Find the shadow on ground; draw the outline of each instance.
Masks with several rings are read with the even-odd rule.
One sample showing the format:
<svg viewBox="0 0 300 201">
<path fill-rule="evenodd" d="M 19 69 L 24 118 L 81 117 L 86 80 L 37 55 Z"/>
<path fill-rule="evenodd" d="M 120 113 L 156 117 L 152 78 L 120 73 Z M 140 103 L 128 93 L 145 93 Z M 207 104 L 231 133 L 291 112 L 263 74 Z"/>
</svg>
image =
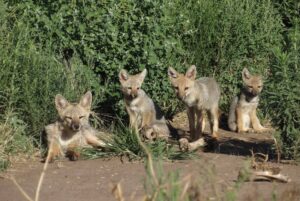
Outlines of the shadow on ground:
<svg viewBox="0 0 300 201">
<path fill-rule="evenodd" d="M 216 140 L 212 138 L 209 133 L 209 128 L 205 129 L 204 137 L 207 145 L 204 149 L 205 152 L 219 153 L 224 154 L 236 155 L 245 156 L 251 156 L 252 152 L 256 153 L 260 153 L 267 154 L 271 160 L 277 156 L 277 152 L 275 148 L 275 143 L 273 135 L 270 133 L 242 133 L 244 134 L 229 131 L 224 129 L 219 129 L 219 138 Z M 189 134 L 188 121 L 185 112 L 176 114 L 170 123 L 173 128 L 173 132 L 176 132 L 177 135 L 179 135 L 179 138 L 184 137 L 189 138 Z"/>
</svg>

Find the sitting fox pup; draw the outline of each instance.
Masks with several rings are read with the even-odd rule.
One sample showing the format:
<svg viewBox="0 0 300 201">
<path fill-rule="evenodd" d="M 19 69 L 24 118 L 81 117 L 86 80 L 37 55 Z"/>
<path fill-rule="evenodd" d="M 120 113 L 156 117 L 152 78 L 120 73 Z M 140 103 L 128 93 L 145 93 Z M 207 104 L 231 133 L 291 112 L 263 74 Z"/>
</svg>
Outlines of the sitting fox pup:
<svg viewBox="0 0 300 201">
<path fill-rule="evenodd" d="M 163 131 L 163 133 L 159 135 L 169 135 L 169 131 L 164 117 L 155 105 L 151 98 L 149 98 L 145 92 L 140 88 L 143 82 L 147 72 L 145 68 L 141 73 L 133 75 L 129 75 L 126 70 L 122 69 L 119 73 L 119 80 L 121 84 L 121 90 L 124 96 L 125 105 L 127 112 L 129 116 L 130 123 L 130 127 L 137 132 L 143 130 L 144 137 L 147 138 L 149 137 L 149 140 L 152 140 L 153 135 L 148 135 L 148 130 Z"/>
<path fill-rule="evenodd" d="M 196 66 L 192 65 L 187 71 L 185 75 L 179 73 L 175 70 L 169 66 L 168 73 L 169 77 L 179 99 L 183 101 L 187 107 L 187 111 L 191 136 L 191 140 L 198 140 L 200 136 L 204 129 L 204 121 L 203 114 L 207 111 L 209 116 L 211 129 L 212 137 L 217 138 L 218 136 L 218 104 L 220 97 L 220 90 L 218 85 L 214 78 L 204 77 L 195 80 L 196 76 Z M 195 123 L 195 114 L 196 116 L 196 126 Z"/>
<path fill-rule="evenodd" d="M 96 136 L 97 130 L 89 125 L 89 118 L 92 100 L 92 95 L 90 91 L 82 97 L 79 103 L 70 103 L 60 94 L 56 95 L 55 99 L 55 103 L 59 116 L 59 120 L 52 124 L 47 125 L 45 129 L 47 137 L 48 149 L 48 155 L 47 157 L 49 161 L 53 161 L 56 157 L 63 156 L 69 157 L 70 160 L 77 160 L 79 156 L 79 152 L 76 152 L 76 148 L 90 145 L 94 147 L 105 147 L 105 143 L 99 140 Z"/>
<path fill-rule="evenodd" d="M 230 130 L 239 132 L 246 132 L 250 131 L 251 124 L 255 132 L 264 132 L 270 129 L 265 128 L 261 125 L 256 113 L 256 111 L 259 101 L 259 94 L 261 93 L 263 86 L 263 81 L 261 76 L 257 75 L 251 75 L 247 68 L 244 68 L 242 72 L 243 86 L 241 90 L 240 95 L 235 97 L 232 101 L 230 108 L 228 120 L 228 125 Z"/>
</svg>

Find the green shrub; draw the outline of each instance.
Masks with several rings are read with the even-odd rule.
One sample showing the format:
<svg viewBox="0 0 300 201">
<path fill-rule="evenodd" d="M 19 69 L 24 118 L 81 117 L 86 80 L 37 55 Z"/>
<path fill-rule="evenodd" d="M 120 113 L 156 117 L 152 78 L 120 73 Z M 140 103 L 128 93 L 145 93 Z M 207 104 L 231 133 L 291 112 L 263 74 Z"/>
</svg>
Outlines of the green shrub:
<svg viewBox="0 0 300 201">
<path fill-rule="evenodd" d="M 24 157 L 28 156 L 34 152 L 34 140 L 32 136 L 26 135 L 26 126 L 25 122 L 18 118 L 16 113 L 12 111 L 6 111 L 5 114 L 0 114 L 0 134 L 1 132 L 0 139 L 0 171 L 5 170 L 10 164 L 12 158 L 13 160 L 13 156 L 22 155 L 20 156 Z"/>
<path fill-rule="evenodd" d="M 244 66 L 264 74 L 269 67 L 271 51 L 274 47 L 279 46 L 282 38 L 280 33 L 281 29 L 280 18 L 273 4 L 269 1 L 241 1 L 237 0 L 225 1 L 208 1 L 202 0 L 178 1 L 138 1 L 134 0 L 126 1 L 53 1 L 39 1 L 10 1 L 9 5 L 20 13 L 26 20 L 32 31 L 32 38 L 38 43 L 48 47 L 60 54 L 69 50 L 76 51 L 83 63 L 88 63 L 92 65 L 95 73 L 101 76 L 101 84 L 110 83 L 105 95 L 107 104 L 102 106 L 122 115 L 123 108 L 120 102 L 121 96 L 118 89 L 118 73 L 121 68 L 125 68 L 134 74 L 146 67 L 149 73 L 145 81 L 144 87 L 151 97 L 158 102 L 164 109 L 173 111 L 176 107 L 177 102 L 170 87 L 166 72 L 168 66 L 174 66 L 183 71 L 189 64 L 197 64 L 200 76 L 215 76 L 222 86 L 223 96 L 221 104 L 223 110 L 227 111 L 229 99 L 237 92 L 237 86 L 240 82 L 240 71 Z"/>
<path fill-rule="evenodd" d="M 196 64 L 200 76 L 214 76 L 220 84 L 222 90 L 221 107 L 223 111 L 228 111 L 231 98 L 237 94 L 238 88 L 242 81 L 241 76 L 241 72 L 244 67 L 248 67 L 250 71 L 265 74 L 268 70 L 270 66 L 270 57 L 272 53 L 272 49 L 281 45 L 282 38 L 281 33 L 282 27 L 280 21 L 280 16 L 270 1 L 242 1 L 238 0 L 222 1 L 214 0 L 210 1 L 202 0 L 198 1 L 194 0 L 186 2 L 177 0 L 172 2 L 171 7 L 173 14 L 170 19 L 174 25 L 174 31 L 182 30 L 178 34 L 182 41 L 185 49 L 189 50 L 190 57 L 187 63 L 191 64 Z"/>
<path fill-rule="evenodd" d="M 285 30 L 284 34 L 285 38 L 284 46 L 282 49 L 278 48 L 274 49 L 273 54 L 272 67 L 269 73 L 270 74 L 266 90 L 267 92 L 264 98 L 267 100 L 264 108 L 271 116 L 275 126 L 280 129 L 281 135 L 283 152 L 285 156 L 295 158 L 299 160 L 300 156 L 300 151 L 299 147 L 300 141 L 300 87 L 300 73 L 299 69 L 300 65 L 300 18 L 295 15 L 295 11 L 299 11 L 300 4 L 299 2 L 297 7 L 295 4 L 294 10 L 289 11 L 289 18 L 283 18 L 284 22 L 289 23 L 290 28 Z M 288 15 L 285 12 L 283 16 Z M 291 4 L 287 5 L 291 7 Z"/>
<path fill-rule="evenodd" d="M 22 17 L 15 16 L 15 12 L 5 12 L 5 5 L 1 0 L 2 13 L 0 35 L 1 38 L 0 45 L 1 52 L 0 57 L 0 63 L 1 69 L 0 78 L 1 106 L 0 113 L 4 113 L 9 110 L 15 111 L 18 118 L 24 122 L 26 126 L 26 132 L 29 136 L 33 136 L 39 140 L 40 133 L 46 125 L 55 120 L 57 116 L 54 105 L 54 97 L 57 93 L 61 93 L 67 98 L 71 100 L 77 100 L 86 91 L 90 89 L 95 93 L 94 102 L 96 104 L 102 101 L 100 94 L 103 93 L 96 76 L 91 70 L 75 57 L 71 60 L 72 66 L 65 65 L 59 57 L 47 49 L 43 49 L 31 39 L 32 31 Z"/>
<path fill-rule="evenodd" d="M 66 52 L 70 52 L 75 51 L 84 64 L 90 64 L 96 74 L 100 76 L 100 84 L 104 85 L 109 84 L 105 94 L 106 100 L 102 107 L 118 113 L 122 115 L 123 107 L 121 101 L 121 95 L 119 91 L 118 73 L 120 69 L 124 68 L 133 73 L 140 71 L 146 67 L 149 72 L 144 85 L 145 90 L 166 109 L 173 108 L 174 99 L 170 99 L 170 87 L 166 75 L 168 65 L 175 65 L 180 62 L 180 55 L 184 55 L 184 51 L 180 48 L 180 42 L 167 32 L 166 28 L 163 24 L 164 15 L 163 10 L 165 3 L 158 1 L 138 1 L 134 0 L 124 1 L 53 1 L 9 1 L 10 9 L 17 10 L 17 13 L 24 18 L 31 31 L 31 37 L 36 43 L 41 44 L 46 48 L 50 48 L 58 54 L 62 56 Z"/>
<path fill-rule="evenodd" d="M 61 93 L 72 99 L 77 98 L 87 89 L 92 89 L 96 95 L 95 105 L 99 106 L 99 110 L 115 114 L 123 118 L 125 113 L 122 99 L 119 90 L 118 73 L 121 68 L 125 68 L 132 74 L 147 68 L 148 72 L 143 88 L 167 113 L 173 114 L 179 103 L 175 97 L 166 73 L 168 67 L 172 66 L 182 72 L 191 64 L 198 66 L 198 76 L 215 76 L 222 88 L 221 108 L 226 114 L 231 99 L 237 92 L 241 83 L 241 70 L 247 66 L 250 71 L 264 75 L 266 82 L 260 107 L 264 113 L 260 116 L 269 116 L 282 133 L 283 145 L 287 147 L 296 140 L 298 144 L 298 116 L 279 118 L 286 110 L 290 115 L 299 105 L 297 92 L 292 91 L 286 92 L 291 86 L 296 87 L 297 83 L 291 83 L 297 79 L 293 73 L 299 64 L 299 3 L 292 0 L 253 1 L 243 0 L 209 1 L 205 0 L 173 1 L 150 0 L 142 1 L 135 0 L 101 1 L 62 1 L 2 0 L 0 9 L 1 35 L 0 47 L 1 51 L 0 60 L 3 71 L 0 75 L 0 88 L 8 102 L 10 107 L 16 109 L 28 126 L 29 135 L 37 135 L 40 129 L 56 116 L 53 105 L 53 98 L 56 93 Z M 286 150 L 289 156 L 296 149 Z M 73 64 L 71 69 L 67 64 L 69 60 Z M 280 106 L 271 111 L 275 104 Z M 290 104 L 286 106 L 287 96 Z"/>
</svg>

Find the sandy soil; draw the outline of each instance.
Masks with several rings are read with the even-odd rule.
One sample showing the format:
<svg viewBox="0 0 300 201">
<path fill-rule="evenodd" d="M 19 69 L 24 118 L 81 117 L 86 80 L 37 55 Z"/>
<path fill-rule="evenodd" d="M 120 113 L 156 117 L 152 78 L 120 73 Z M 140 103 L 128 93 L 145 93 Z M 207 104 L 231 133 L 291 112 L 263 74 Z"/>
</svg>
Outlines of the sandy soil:
<svg viewBox="0 0 300 201">
<path fill-rule="evenodd" d="M 78 201 L 115 200 L 111 192 L 112 185 L 121 182 L 126 200 L 141 200 L 145 194 L 143 186 L 146 176 L 143 162 L 130 162 L 126 161 L 122 163 L 117 157 L 110 160 L 99 159 L 95 160 L 82 160 L 74 162 L 66 161 L 55 162 L 49 166 L 42 188 L 40 200 L 45 201 Z M 218 153 L 201 153 L 199 159 L 170 162 L 164 162 L 164 171 L 172 171 L 179 170 L 182 177 L 188 174 L 201 178 L 202 177 L 207 179 L 207 170 L 211 168 L 213 172 L 211 179 L 218 190 L 220 196 L 234 185 L 238 175 L 238 171 L 245 165 L 246 157 L 242 156 L 220 154 Z M 287 184 L 266 182 L 247 182 L 243 184 L 237 194 L 239 200 L 257 200 L 258 198 L 262 200 L 271 200 L 272 196 L 276 196 L 277 200 L 285 200 L 290 193 L 294 198 L 300 199 L 300 166 L 292 165 L 281 165 L 282 169 L 282 173 L 287 175 L 292 178 L 292 182 Z M 17 164 L 3 175 L 4 177 L 13 176 L 30 196 L 34 197 L 35 191 L 40 174 L 42 170 L 43 164 L 37 161 Z M 19 191 L 10 179 L 0 178 L 0 196 L 2 201 L 12 201 L 25 200 Z M 205 193 L 203 189 L 201 193 Z"/>
<path fill-rule="evenodd" d="M 144 185 L 146 175 L 143 161 L 137 161 L 132 162 L 126 161 L 121 161 L 118 157 L 113 159 L 81 160 L 73 162 L 65 160 L 63 161 L 57 161 L 49 165 L 40 194 L 40 201 L 102 201 L 113 201 L 115 199 L 111 192 L 113 184 L 120 182 L 123 190 L 124 196 L 126 200 L 142 200 L 145 194 Z M 210 144 L 205 152 L 201 151 L 197 151 L 199 158 L 191 160 L 173 161 L 164 161 L 164 172 L 179 171 L 182 179 L 188 175 L 202 182 L 203 186 L 200 191 L 208 200 L 218 200 L 235 185 L 239 170 L 245 166 L 246 162 L 249 158 L 251 148 L 255 152 L 259 152 L 269 154 L 271 158 L 276 159 L 276 153 L 271 149 L 273 141 L 271 134 L 237 134 L 221 130 L 219 140 Z M 236 200 L 300 200 L 300 166 L 295 165 L 279 164 L 282 169 L 282 173 L 290 177 L 293 181 L 289 183 L 275 183 L 263 181 L 255 182 L 247 182 L 241 185 L 235 194 L 237 196 Z M 13 176 L 30 196 L 34 197 L 38 180 L 44 164 L 38 161 L 30 161 L 23 163 L 18 163 L 0 175 L 0 201 L 20 201 L 25 199 L 15 185 L 8 177 Z M 188 125 L 183 120 L 177 120 L 183 125 Z M 178 126 L 177 129 L 185 130 L 185 128 Z"/>
</svg>

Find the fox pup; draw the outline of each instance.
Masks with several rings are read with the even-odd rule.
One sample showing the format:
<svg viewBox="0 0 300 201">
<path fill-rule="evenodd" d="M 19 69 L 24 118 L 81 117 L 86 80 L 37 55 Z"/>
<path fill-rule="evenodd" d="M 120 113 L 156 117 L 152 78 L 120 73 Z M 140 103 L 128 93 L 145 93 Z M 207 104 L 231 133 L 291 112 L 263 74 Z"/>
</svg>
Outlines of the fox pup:
<svg viewBox="0 0 300 201">
<path fill-rule="evenodd" d="M 144 126 L 146 127 L 142 128 L 141 133 L 142 137 L 147 141 L 154 141 L 157 139 L 168 140 L 168 139 L 170 136 L 170 131 L 166 123 L 167 122 L 158 121 L 160 122 L 155 122 L 151 125 L 149 126 Z"/>
<path fill-rule="evenodd" d="M 129 116 L 130 123 L 130 127 L 137 132 L 144 128 L 160 128 L 157 130 L 161 130 L 165 131 L 168 128 L 164 117 L 154 103 L 141 88 L 143 82 L 147 72 L 145 68 L 141 73 L 133 75 L 129 75 L 126 70 L 122 69 L 119 73 L 119 80 L 121 84 L 121 90 L 124 96 L 125 105 L 127 112 Z"/>
<path fill-rule="evenodd" d="M 96 137 L 97 130 L 91 127 L 89 123 L 89 118 L 92 100 L 92 95 L 89 90 L 85 95 L 83 95 L 79 103 L 70 103 L 60 94 L 56 95 L 55 100 L 55 105 L 59 115 L 59 120 L 52 124 L 47 125 L 45 128 L 47 138 L 48 150 L 48 155 L 49 161 L 53 161 L 56 157 L 63 156 L 69 157 L 70 160 L 77 160 L 80 154 L 76 152 L 76 148 L 90 145 L 94 147 L 105 147 L 105 143 L 100 140 Z"/>
<path fill-rule="evenodd" d="M 261 93 L 263 86 L 263 81 L 261 75 L 251 75 L 247 68 L 244 68 L 242 72 L 243 86 L 239 95 L 235 97 L 232 101 L 230 108 L 228 120 L 228 126 L 231 131 L 246 132 L 250 130 L 251 124 L 255 132 L 264 132 L 270 129 L 265 128 L 261 125 L 256 113 L 256 111 L 259 101 L 259 94 Z"/>
<path fill-rule="evenodd" d="M 211 129 L 212 137 L 217 138 L 218 136 L 218 104 L 220 97 L 220 89 L 217 83 L 214 78 L 204 77 L 195 80 L 196 76 L 196 66 L 192 65 L 187 71 L 185 75 L 179 73 L 171 67 L 169 67 L 168 72 L 169 77 L 172 85 L 176 92 L 177 97 L 184 102 L 187 107 L 187 113 L 189 122 L 189 126 L 192 140 L 196 140 L 199 139 L 201 133 L 204 129 L 204 121 L 203 114 L 207 111 L 209 116 Z M 196 126 L 195 123 L 195 114 L 196 116 Z"/>
</svg>

